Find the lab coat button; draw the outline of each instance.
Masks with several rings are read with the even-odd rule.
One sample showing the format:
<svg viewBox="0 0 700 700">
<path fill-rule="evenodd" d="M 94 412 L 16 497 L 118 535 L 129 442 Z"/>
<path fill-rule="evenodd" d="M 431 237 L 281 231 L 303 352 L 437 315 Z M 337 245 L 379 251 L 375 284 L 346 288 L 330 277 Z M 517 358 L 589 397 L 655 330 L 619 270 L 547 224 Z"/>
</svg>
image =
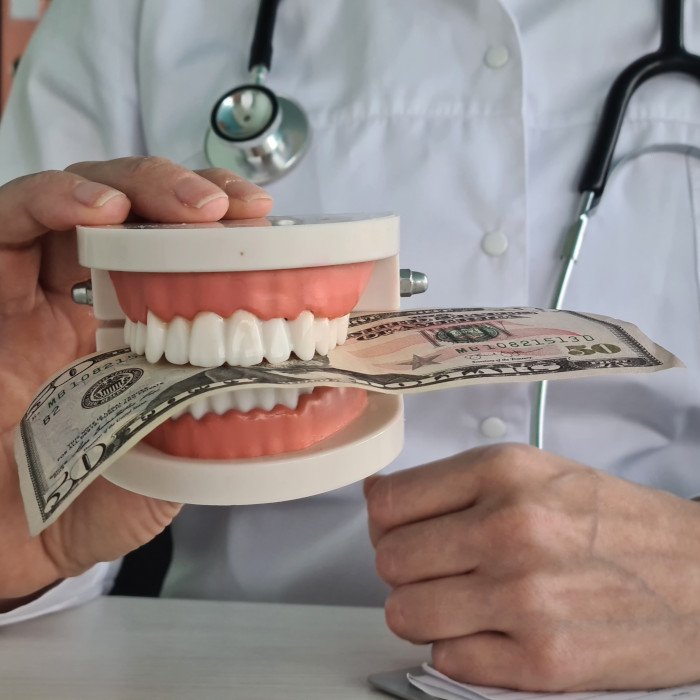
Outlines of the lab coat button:
<svg viewBox="0 0 700 700">
<path fill-rule="evenodd" d="M 507 236 L 503 233 L 499 231 L 486 233 L 482 239 L 481 246 L 484 253 L 494 257 L 498 257 L 504 254 L 508 248 L 509 242 Z"/>
<path fill-rule="evenodd" d="M 487 67 L 494 69 L 499 69 L 505 66 L 508 62 L 510 58 L 510 54 L 508 48 L 503 45 L 496 45 L 490 47 L 486 52 L 484 58 L 484 62 Z"/>
<path fill-rule="evenodd" d="M 506 423 L 498 417 L 492 416 L 483 420 L 480 425 L 480 431 L 486 438 L 493 439 L 497 439 L 502 438 L 506 435 L 507 429 Z"/>
</svg>

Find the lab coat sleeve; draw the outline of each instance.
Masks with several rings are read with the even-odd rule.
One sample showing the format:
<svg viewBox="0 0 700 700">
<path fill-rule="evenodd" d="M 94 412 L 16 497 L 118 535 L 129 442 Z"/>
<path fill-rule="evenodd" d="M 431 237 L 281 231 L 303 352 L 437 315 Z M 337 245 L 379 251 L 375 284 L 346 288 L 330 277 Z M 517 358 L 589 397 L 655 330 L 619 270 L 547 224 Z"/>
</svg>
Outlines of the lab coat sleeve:
<svg viewBox="0 0 700 700">
<path fill-rule="evenodd" d="M 20 64 L 6 108 L 0 120 L 0 183 L 34 172 L 50 169 L 62 169 L 74 162 L 109 159 L 122 156 L 143 154 L 144 148 L 140 118 L 138 84 L 138 43 L 141 0 L 120 0 L 116 2 L 95 2 L 91 0 L 54 0 L 36 32 Z"/>
<path fill-rule="evenodd" d="M 5 112 L 0 120 L 0 183 L 34 172 L 50 169 L 62 169 L 76 161 L 105 159 L 144 153 L 139 113 L 137 69 L 138 61 L 138 26 L 141 8 L 141 0 L 121 0 L 117 2 L 85 0 L 54 0 L 22 59 Z M 121 561 L 110 563 L 100 563 L 78 577 L 67 579 L 32 602 L 0 616 L 0 625 L 14 623 L 80 604 L 109 591 Z"/>
<path fill-rule="evenodd" d="M 11 624 L 21 622 L 44 615 L 80 605 L 92 599 L 109 592 L 113 585 L 122 560 L 120 559 L 114 562 L 103 562 L 96 565 L 81 575 L 63 581 L 32 602 L 0 615 L 0 627 Z"/>
</svg>

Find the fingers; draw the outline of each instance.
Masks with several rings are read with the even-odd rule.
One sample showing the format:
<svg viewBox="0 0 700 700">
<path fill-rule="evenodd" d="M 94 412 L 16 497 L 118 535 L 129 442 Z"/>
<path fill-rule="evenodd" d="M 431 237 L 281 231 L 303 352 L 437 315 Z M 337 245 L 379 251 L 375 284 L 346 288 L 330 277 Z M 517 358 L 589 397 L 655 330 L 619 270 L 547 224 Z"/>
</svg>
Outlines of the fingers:
<svg viewBox="0 0 700 700">
<path fill-rule="evenodd" d="M 100 476 L 81 494 L 64 514 L 40 535 L 45 553 L 49 555 L 62 577 L 79 575 L 99 561 L 113 561 L 150 541 L 176 518 L 182 507 L 179 503 L 152 498 L 124 490 Z"/>
<path fill-rule="evenodd" d="M 468 636 L 436 642 L 432 649 L 432 662 L 436 670 L 459 682 L 487 686 L 528 688 L 534 690 L 544 689 L 533 687 L 525 671 L 525 662 L 523 649 L 507 635 L 495 632 L 485 632 Z"/>
<path fill-rule="evenodd" d="M 220 168 L 213 168 L 197 171 L 198 174 L 216 185 L 229 196 L 229 208 L 222 218 L 229 219 L 252 219 L 266 216 L 272 208 L 273 201 L 270 195 L 263 189 L 228 170 Z"/>
<path fill-rule="evenodd" d="M 55 171 L 51 171 L 17 179 L 0 187 L 0 296 L 0 315 L 16 313 L 32 307 L 36 294 L 41 255 L 37 239 L 49 230 L 71 231 L 76 224 L 99 225 L 122 223 L 129 211 L 129 201 L 122 193 L 106 185 L 87 181 L 77 174 Z"/>
<path fill-rule="evenodd" d="M 382 477 L 365 487 L 370 525 L 370 536 L 375 544 L 384 533 L 398 526 L 422 520 L 469 507 L 477 500 L 479 483 L 478 475 L 472 468 L 477 456 L 476 450 L 423 466 Z"/>
<path fill-rule="evenodd" d="M 543 691 L 561 690 L 566 688 L 566 660 L 562 658 L 555 643 L 534 651 L 507 633 L 499 612 L 505 597 L 493 584 L 471 575 L 399 588 L 388 598 L 386 610 L 387 624 L 397 635 L 414 643 L 432 642 L 433 667 L 457 682 L 481 685 Z M 537 630 L 530 629 L 531 638 L 537 638 Z"/>
<path fill-rule="evenodd" d="M 272 206 L 272 199 L 264 190 L 223 169 L 209 169 L 197 174 L 165 159 L 149 157 L 145 158 L 124 158 L 106 162 L 85 162 L 72 165 L 64 172 L 46 172 L 18 179 L 0 188 L 0 292 L 0 314 L 21 312 L 33 307 L 38 289 L 36 282 L 39 277 L 44 288 L 62 293 L 88 274 L 77 262 L 75 238 L 73 233 L 46 238 L 42 244 L 43 252 L 33 243 L 47 231 L 71 231 L 77 225 L 102 225 L 122 223 L 131 210 L 137 215 L 151 220 L 169 223 L 217 221 L 222 218 L 254 218 L 266 216 Z"/>
<path fill-rule="evenodd" d="M 84 162 L 70 166 L 69 170 L 92 180 L 105 183 L 125 193 L 131 200 L 133 213 L 150 220 L 170 223 L 216 221 L 223 218 L 253 218 L 266 215 L 272 206 L 272 200 L 264 190 L 223 169 L 210 169 L 195 173 L 166 159 L 154 157 L 131 157 L 104 162 Z"/>
<path fill-rule="evenodd" d="M 215 221 L 221 218 L 253 218 L 266 215 L 272 207 L 272 197 L 259 187 L 224 169 L 208 169 L 196 174 L 164 158 L 125 158 L 107 162 L 77 163 L 67 169 L 95 181 L 108 183 L 128 196 L 135 214 L 154 221 L 175 222 Z M 44 240 L 43 261 L 40 279 L 44 288 L 61 293 L 69 291 L 73 285 L 88 276 L 88 271 L 78 265 L 75 235 L 52 236 Z"/>
<path fill-rule="evenodd" d="M 376 544 L 376 568 L 381 578 L 391 586 L 400 586 L 405 584 L 468 573 L 478 566 L 483 555 L 482 550 L 484 546 L 480 518 L 476 508 L 467 510 L 400 527 L 383 536 Z"/>
<path fill-rule="evenodd" d="M 129 157 L 102 162 L 81 162 L 70 166 L 67 170 L 93 181 L 106 184 L 126 194 L 132 204 L 132 212 L 149 220 L 172 223 L 216 221 L 223 217 L 228 208 L 228 197 L 223 190 L 206 179 L 168 160 L 155 157 Z"/>
<path fill-rule="evenodd" d="M 0 221 L 4 224 L 0 228 L 0 249 L 19 249 L 28 245 L 48 230 L 68 231 L 78 224 L 98 224 L 121 223 L 129 212 L 129 203 L 124 194 L 107 185 L 88 181 L 83 177 L 76 174 L 59 171 L 47 171 L 14 180 L 0 187 Z"/>
<path fill-rule="evenodd" d="M 371 538 L 375 544 L 383 534 L 396 527 L 468 508 L 487 497 L 508 492 L 530 482 L 546 466 L 548 458 L 541 450 L 518 444 L 503 444 L 476 448 L 452 457 L 419 467 L 384 476 L 366 486 L 366 494 Z"/>
<path fill-rule="evenodd" d="M 389 595 L 385 607 L 387 624 L 396 635 L 415 643 L 424 643 L 470 635 L 486 631 L 506 631 L 505 609 L 502 603 L 502 588 L 498 583 L 475 574 L 469 574 L 400 586 Z"/>
</svg>

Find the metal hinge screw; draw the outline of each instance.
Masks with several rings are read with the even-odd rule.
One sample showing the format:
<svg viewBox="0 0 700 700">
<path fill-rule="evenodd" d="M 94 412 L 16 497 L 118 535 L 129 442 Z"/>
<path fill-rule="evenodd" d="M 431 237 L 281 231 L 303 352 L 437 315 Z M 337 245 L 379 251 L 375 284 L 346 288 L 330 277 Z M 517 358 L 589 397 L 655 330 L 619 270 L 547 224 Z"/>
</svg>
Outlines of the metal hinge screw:
<svg viewBox="0 0 700 700">
<path fill-rule="evenodd" d="M 81 282 L 73 286 L 71 292 L 72 299 L 75 303 L 85 305 L 92 305 L 93 303 L 92 283 L 90 280 Z"/>
<path fill-rule="evenodd" d="M 426 274 L 408 269 L 400 269 L 400 297 L 409 297 L 418 294 L 424 293 L 428 288 L 428 278 Z"/>
</svg>

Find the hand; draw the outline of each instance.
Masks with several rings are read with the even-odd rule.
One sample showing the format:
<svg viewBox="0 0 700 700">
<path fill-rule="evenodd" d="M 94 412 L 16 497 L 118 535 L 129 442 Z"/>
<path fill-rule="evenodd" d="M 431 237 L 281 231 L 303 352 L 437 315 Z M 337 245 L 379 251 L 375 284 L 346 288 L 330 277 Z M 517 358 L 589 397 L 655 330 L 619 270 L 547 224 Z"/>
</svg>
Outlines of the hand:
<svg viewBox="0 0 700 700">
<path fill-rule="evenodd" d="M 62 172 L 46 172 L 21 178 L 0 187 L 0 443 L 0 573 L 0 609 L 12 607 L 13 602 L 46 587 L 60 579 L 82 573 L 97 562 L 113 560 L 149 541 L 171 521 L 181 506 L 127 492 L 98 477 L 57 521 L 36 538 L 29 537 L 13 454 L 13 436 L 18 422 L 36 390 L 48 376 L 78 357 L 94 350 L 95 321 L 89 308 L 71 302 L 70 287 L 90 276 L 77 262 L 74 225 L 102 225 L 122 223 L 130 214 L 160 222 L 210 222 L 225 218 L 253 218 L 267 215 L 273 203 L 263 190 L 222 169 L 212 169 L 196 174 L 159 158 L 126 158 L 107 162 L 79 163 Z"/>
<path fill-rule="evenodd" d="M 431 642 L 435 668 L 459 681 L 540 691 L 655 688 L 700 680 L 700 505 L 608 475 L 527 446 L 507 445 L 475 449 L 436 463 L 366 481 L 371 538 L 376 548 L 378 574 L 394 588 L 386 603 L 387 624 L 397 635 L 417 643 Z"/>
</svg>

